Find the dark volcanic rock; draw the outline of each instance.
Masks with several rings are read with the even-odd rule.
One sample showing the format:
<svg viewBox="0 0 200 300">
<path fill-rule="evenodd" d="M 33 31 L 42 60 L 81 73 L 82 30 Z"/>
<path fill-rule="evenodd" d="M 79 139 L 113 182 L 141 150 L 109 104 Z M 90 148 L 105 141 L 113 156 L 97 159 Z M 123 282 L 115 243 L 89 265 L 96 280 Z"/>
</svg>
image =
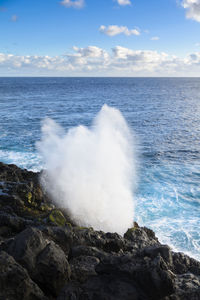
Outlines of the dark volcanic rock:
<svg viewBox="0 0 200 300">
<path fill-rule="evenodd" d="M 78 246 L 72 247 L 70 254 L 69 253 L 70 257 L 71 257 L 75 258 L 79 256 L 93 256 L 99 258 L 101 260 L 102 260 L 108 256 L 108 253 L 104 252 L 104 251 L 99 249 L 95 247 L 80 245 Z"/>
<path fill-rule="evenodd" d="M 69 264 L 65 255 L 61 248 L 53 242 L 50 242 L 40 254 L 38 255 L 36 264 L 35 281 L 50 295 L 54 295 L 54 296 L 58 295 L 61 289 L 68 281 L 70 277 L 71 273 Z"/>
<path fill-rule="evenodd" d="M 41 231 L 35 228 L 28 228 L 22 232 L 17 235 L 16 236 L 13 240 L 9 241 L 7 247 L 7 252 L 14 257 L 15 260 L 28 270 L 29 273 L 34 277 L 35 270 L 36 266 L 36 259 L 39 253 L 46 247 L 47 243 L 48 242 L 44 239 Z"/>
<path fill-rule="evenodd" d="M 174 272 L 176 272 L 178 274 L 190 273 L 194 273 L 196 275 L 200 276 L 200 262 L 195 260 L 196 259 L 191 258 L 183 253 L 174 253 L 173 258 L 173 266 Z"/>
<path fill-rule="evenodd" d="M 39 183 L 39 174 L 23 170 L 13 165 L 7 165 L 0 163 L 0 300 L 36 299 L 81 300 L 189 300 L 200 300 L 200 262 L 193 259 L 182 253 L 173 253 L 167 245 L 161 245 L 153 231 L 145 227 L 140 227 L 135 222 L 133 227 L 127 230 L 123 237 L 116 233 L 106 233 L 89 228 L 79 227 L 74 224 L 65 210 L 56 207 L 42 190 Z"/>
<path fill-rule="evenodd" d="M 75 258 L 74 258 L 70 261 L 71 273 L 72 271 L 71 278 L 72 280 L 76 280 L 81 282 L 85 282 L 90 276 L 97 275 L 96 270 L 95 272 L 95 267 L 99 264 L 100 260 L 96 257 L 92 256 L 79 256 Z"/>
<path fill-rule="evenodd" d="M 4 211 L 0 211 L 0 226 L 3 227 L 3 226 L 9 228 L 11 232 L 17 233 L 23 230 L 26 226 L 26 224 L 28 224 L 30 225 L 34 223 L 30 220 L 29 221 L 22 218 L 14 214 L 10 214 Z"/>
<path fill-rule="evenodd" d="M 96 272 L 100 274 L 106 274 L 112 276 L 112 274 L 116 275 L 120 278 L 125 278 L 141 287 L 151 299 L 160 299 L 165 296 L 173 293 L 174 291 L 173 282 L 174 284 L 174 276 L 172 272 L 167 269 L 165 263 L 161 257 L 159 256 L 153 260 L 144 257 L 140 258 L 132 255 L 126 255 L 118 257 L 109 257 L 99 264 L 96 268 Z"/>
<path fill-rule="evenodd" d="M 86 300 L 125 300 L 123 299 L 130 300 L 149 300 L 149 299 L 138 286 L 134 285 L 133 282 L 128 280 L 124 278 L 120 278 L 117 276 L 104 275 L 96 277 L 98 276 L 91 277 L 83 284 L 77 284 L 76 282 L 72 282 L 64 288 L 57 300 L 66 300 L 70 299 L 77 300 L 81 299 Z"/>
<path fill-rule="evenodd" d="M 3 196 L 9 195 L 12 197 L 17 196 L 23 200 L 21 201 L 29 202 L 31 205 L 31 203 L 35 203 L 35 205 L 39 205 L 42 202 L 44 195 L 41 188 L 40 189 L 39 180 L 39 173 L 35 173 L 30 171 L 24 170 L 21 169 L 14 165 L 7 165 L 0 162 L 0 187 L 2 190 L 4 195 Z"/>
<path fill-rule="evenodd" d="M 109 253 L 115 253 L 122 252 L 126 247 L 126 242 L 119 234 L 115 233 L 105 233 L 101 231 L 96 231 L 92 229 L 94 228 L 88 228 L 74 227 L 74 244 L 81 245 L 81 244 L 93 247 L 95 247 Z"/>
<path fill-rule="evenodd" d="M 152 230 L 145 227 L 141 228 L 137 226 L 129 229 L 127 231 L 124 235 L 124 238 L 132 242 L 132 246 L 136 248 L 137 249 L 141 249 L 147 246 L 150 246 L 160 244 L 158 240 L 155 235 L 155 234 Z"/>
<path fill-rule="evenodd" d="M 39 299 L 43 300 L 47 299 L 43 293 L 40 289 L 30 278 L 26 270 L 19 264 L 15 261 L 13 257 L 2 251 L 0 253 L 0 299 L 17 300 L 35 300 Z"/>
<path fill-rule="evenodd" d="M 164 300 L 199 300 L 200 298 L 200 283 L 195 276 L 192 275 L 194 274 L 188 273 L 186 274 L 176 276 L 175 283 L 175 293 L 169 296 L 164 298 Z"/>
<path fill-rule="evenodd" d="M 74 243 L 74 234 L 71 226 L 68 225 L 64 227 L 56 227 L 44 226 L 40 227 L 44 235 L 45 236 L 49 239 L 54 241 L 55 243 L 59 245 L 61 249 L 65 252 L 66 255 L 68 255 Z"/>
<path fill-rule="evenodd" d="M 0 163 L 0 180 L 3 181 L 8 182 L 12 182 L 21 183 L 27 181 L 27 180 L 32 181 L 37 177 L 37 173 L 32 172 L 24 169 L 20 169 L 20 168 L 13 164 L 8 165 L 1 162 Z"/>
<path fill-rule="evenodd" d="M 8 241 L 7 244 L 4 244 L 4 250 L 14 257 L 14 259 L 24 267 L 29 273 L 31 278 L 49 294 L 57 295 L 60 290 L 69 279 L 70 277 L 70 268 L 65 254 L 59 246 L 52 241 L 49 241 L 45 239 L 41 231 L 35 228 L 30 227 L 19 234 L 14 238 Z"/>
</svg>

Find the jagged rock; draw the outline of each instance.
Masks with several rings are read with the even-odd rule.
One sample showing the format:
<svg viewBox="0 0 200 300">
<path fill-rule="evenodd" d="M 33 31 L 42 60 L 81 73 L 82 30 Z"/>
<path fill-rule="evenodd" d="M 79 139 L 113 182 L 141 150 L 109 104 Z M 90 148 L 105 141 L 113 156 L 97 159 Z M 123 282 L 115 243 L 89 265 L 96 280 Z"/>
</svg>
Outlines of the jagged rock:
<svg viewBox="0 0 200 300">
<path fill-rule="evenodd" d="M 106 240 L 104 245 L 103 248 L 104 251 L 107 252 L 111 253 L 112 252 L 117 253 L 124 249 L 125 245 L 124 239 L 118 234 L 116 233 L 109 233 L 109 232 L 105 234 L 105 238 Z"/>
<path fill-rule="evenodd" d="M 52 240 L 59 245 L 61 249 L 65 252 L 66 255 L 68 255 L 73 245 L 74 236 L 73 232 L 72 227 L 71 225 L 67 225 L 64 227 L 56 227 L 44 226 L 40 227 L 40 228 L 43 233 L 47 238 Z"/>
<path fill-rule="evenodd" d="M 199 300 L 200 298 L 200 291 L 198 288 L 198 290 L 191 292 L 193 291 L 184 291 L 184 292 L 180 294 L 181 293 L 171 295 L 171 296 L 163 298 L 162 300 Z"/>
<path fill-rule="evenodd" d="M 75 233 L 74 240 L 74 244 L 79 245 L 83 244 L 85 245 L 97 247 L 102 249 L 105 243 L 104 235 L 106 234 L 100 231 L 94 231 L 93 228 L 79 227 L 75 227 L 74 230 L 74 235 Z"/>
<path fill-rule="evenodd" d="M 36 282 L 49 294 L 56 296 L 67 281 L 69 280 L 71 273 L 69 264 L 65 255 L 61 248 L 53 242 L 50 242 L 38 256 L 36 263 L 36 267 L 34 277 Z"/>
<path fill-rule="evenodd" d="M 25 230 L 17 235 L 14 239 L 9 242 L 7 246 L 7 252 L 14 257 L 15 260 L 28 270 L 29 274 L 33 277 L 35 272 L 36 262 L 37 255 L 45 248 L 48 242 L 45 240 L 43 236 L 41 231 L 35 228 L 30 227 Z"/>
<path fill-rule="evenodd" d="M 15 216 L 13 216 L 3 211 L 0 211 L 0 226 L 7 226 L 11 228 L 15 232 L 17 232 L 23 229 L 24 227 L 24 223 L 22 218 Z"/>
<path fill-rule="evenodd" d="M 100 260 L 97 258 L 93 256 L 78 256 L 70 261 L 71 272 L 72 272 L 71 276 L 72 280 L 76 280 L 82 282 L 86 281 L 90 276 L 97 275 L 96 270 L 95 272 L 95 267 L 99 264 Z"/>
<path fill-rule="evenodd" d="M 0 299 L 11 300 L 47 300 L 40 288 L 31 280 L 26 270 L 19 264 L 15 261 L 13 257 L 2 251 L 0 254 Z"/>
<path fill-rule="evenodd" d="M 37 223 L 44 224 L 48 222 L 57 226 L 63 226 L 68 223 L 74 225 L 70 218 L 64 210 L 57 209 L 48 196 L 47 193 L 42 190 L 40 183 L 40 173 L 36 173 L 29 171 L 21 169 L 14 165 L 7 165 L 0 162 L 0 206 L 1 210 L 8 213 L 13 216 L 14 215 L 31 220 Z"/>
<path fill-rule="evenodd" d="M 126 278 L 131 281 L 135 284 L 139 285 L 146 293 L 152 299 L 161 299 L 161 297 L 172 294 L 174 290 L 173 284 L 174 280 L 173 272 L 167 270 L 166 265 L 161 256 L 159 256 L 152 260 L 149 258 L 141 257 L 143 258 L 138 258 L 132 255 L 125 255 L 117 257 L 109 256 L 96 267 L 96 272 L 99 274 L 114 274 L 118 276 L 118 278 Z"/>
<path fill-rule="evenodd" d="M 112 253 L 116 253 L 123 250 L 125 247 L 125 242 L 124 240 L 119 234 L 115 233 L 105 233 L 101 231 L 96 231 L 92 228 L 87 228 L 75 227 L 74 230 L 75 235 L 74 240 L 75 243 L 80 245 L 81 244 L 98 248 L 104 250 L 105 252 Z"/>
<path fill-rule="evenodd" d="M 34 225 L 34 223 L 32 220 L 26 219 L 25 219 L 14 214 L 12 215 L 3 211 L 0 211 L 0 226 L 5 228 L 6 226 L 7 230 L 6 233 L 4 230 L 1 234 L 1 236 L 6 234 L 9 236 L 13 236 L 13 235 L 22 231 L 28 226 Z"/>
<path fill-rule="evenodd" d="M 0 181 L 5 181 L 16 182 L 20 183 L 28 180 L 31 181 L 37 177 L 37 173 L 32 172 L 25 169 L 22 169 L 13 164 L 5 164 L 1 162 L 0 163 Z"/>
<path fill-rule="evenodd" d="M 0 172 L 1 190 L 3 184 L 3 190 L 9 194 L 10 194 L 11 191 L 13 195 L 17 195 L 25 201 L 30 202 L 34 202 L 39 204 L 42 200 L 44 195 L 41 188 L 40 189 L 39 180 L 39 173 L 35 173 L 27 170 L 18 168 L 16 165 L 7 165 L 0 162 Z"/>
<path fill-rule="evenodd" d="M 64 253 L 60 247 L 53 242 L 45 239 L 41 231 L 35 228 L 28 228 L 19 234 L 13 239 L 8 242 L 6 251 L 15 258 L 15 260 L 27 269 L 32 279 L 36 282 L 43 287 L 43 290 L 52 292 L 53 295 L 57 295 L 57 294 L 63 286 L 69 279 L 70 275 L 70 268 L 66 257 Z"/>
<path fill-rule="evenodd" d="M 197 261 L 182 253 L 173 253 L 167 245 L 161 245 L 152 230 L 134 223 L 134 227 L 127 230 L 123 237 L 115 233 L 106 233 L 89 228 L 76 226 L 71 220 L 67 211 L 55 206 L 41 189 L 39 183 L 39 174 L 20 169 L 13 165 L 7 165 L 0 163 L 0 300 L 37 299 L 44 299 L 45 295 L 50 300 L 54 300 L 57 296 L 59 300 L 183 300 L 200 300 L 200 262 Z"/>
<path fill-rule="evenodd" d="M 160 244 L 158 240 L 155 235 L 155 234 L 152 230 L 145 227 L 140 227 L 142 228 L 136 226 L 127 230 L 128 231 L 124 234 L 124 238 L 132 242 L 132 246 L 136 249 L 141 249 L 145 247 Z"/>
<path fill-rule="evenodd" d="M 147 256 L 153 258 L 157 257 L 159 255 L 166 261 L 164 262 L 170 263 L 168 264 L 172 265 L 172 253 L 169 246 L 165 245 L 154 245 L 156 246 L 145 247 L 142 253 L 143 256 Z"/>
<path fill-rule="evenodd" d="M 173 256 L 173 267 L 174 271 L 178 274 L 181 274 L 190 272 L 195 274 L 196 275 L 200 276 L 200 262 L 192 258 L 191 258 L 183 253 L 174 253 Z"/>
<path fill-rule="evenodd" d="M 70 257 L 75 258 L 79 256 L 93 256 L 101 260 L 106 258 L 108 255 L 108 253 L 104 252 L 105 251 L 99 249 L 95 247 L 87 246 L 79 245 L 81 246 L 78 246 L 72 247 L 70 254 L 69 252 Z"/>
<path fill-rule="evenodd" d="M 200 298 L 200 282 L 199 278 L 190 273 L 189 273 L 181 275 L 177 276 L 176 275 L 175 284 L 175 293 L 164 299 L 165 300 L 199 300 Z"/>
</svg>

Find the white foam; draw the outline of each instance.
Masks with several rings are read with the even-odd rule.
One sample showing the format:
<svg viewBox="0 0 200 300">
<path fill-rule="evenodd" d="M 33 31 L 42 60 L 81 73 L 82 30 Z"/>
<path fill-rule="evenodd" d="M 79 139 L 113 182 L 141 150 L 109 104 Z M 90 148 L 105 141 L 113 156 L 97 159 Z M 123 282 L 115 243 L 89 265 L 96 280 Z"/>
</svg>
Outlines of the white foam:
<svg viewBox="0 0 200 300">
<path fill-rule="evenodd" d="M 41 159 L 38 154 L 39 153 L 28 152 L 24 152 L 5 150 L 0 150 L 0 161 L 2 161 L 9 164 L 15 164 L 20 167 L 23 168 L 36 172 L 41 170 L 42 168 Z"/>
</svg>

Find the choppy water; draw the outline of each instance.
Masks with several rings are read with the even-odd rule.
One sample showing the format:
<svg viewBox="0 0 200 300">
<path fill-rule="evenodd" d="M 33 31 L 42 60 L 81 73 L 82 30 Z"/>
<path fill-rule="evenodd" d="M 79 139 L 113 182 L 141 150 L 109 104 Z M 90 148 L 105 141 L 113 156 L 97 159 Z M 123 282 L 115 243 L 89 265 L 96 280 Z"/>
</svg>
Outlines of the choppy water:
<svg viewBox="0 0 200 300">
<path fill-rule="evenodd" d="M 40 139 L 40 130 L 41 120 L 48 115 L 67 129 L 80 124 L 90 125 L 93 118 L 100 109 L 104 103 L 119 108 L 129 124 L 136 134 L 139 171 L 138 186 L 136 196 L 137 203 L 136 207 L 135 218 L 140 224 L 153 228 L 160 240 L 171 245 L 174 249 L 186 252 L 200 260 L 200 78 L 194 78 L 47 78 L 0 78 L 0 161 L 17 164 L 19 166 L 34 170 L 39 170 L 43 167 L 35 149 L 35 142 Z"/>
</svg>

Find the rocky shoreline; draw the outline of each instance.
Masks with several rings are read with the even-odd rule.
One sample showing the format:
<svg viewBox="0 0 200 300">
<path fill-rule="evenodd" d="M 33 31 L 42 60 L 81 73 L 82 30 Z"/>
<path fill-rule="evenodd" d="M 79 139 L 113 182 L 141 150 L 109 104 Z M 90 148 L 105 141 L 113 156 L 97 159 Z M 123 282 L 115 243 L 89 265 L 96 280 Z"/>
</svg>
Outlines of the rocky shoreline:
<svg viewBox="0 0 200 300">
<path fill-rule="evenodd" d="M 115 233 L 106 233 L 88 228 L 76 226 L 70 218 L 67 212 L 55 206 L 42 191 L 39 182 L 40 174 L 21 169 L 14 165 L 7 165 L 0 162 L 0 300 L 47 299 L 70 300 L 155 300 L 159 299 L 166 300 L 185 299 L 200 300 L 200 262 L 197 261 L 182 253 L 175 253 L 166 245 L 160 243 L 151 229 L 140 227 L 135 222 L 133 227 L 127 230 L 123 237 Z"/>
</svg>

